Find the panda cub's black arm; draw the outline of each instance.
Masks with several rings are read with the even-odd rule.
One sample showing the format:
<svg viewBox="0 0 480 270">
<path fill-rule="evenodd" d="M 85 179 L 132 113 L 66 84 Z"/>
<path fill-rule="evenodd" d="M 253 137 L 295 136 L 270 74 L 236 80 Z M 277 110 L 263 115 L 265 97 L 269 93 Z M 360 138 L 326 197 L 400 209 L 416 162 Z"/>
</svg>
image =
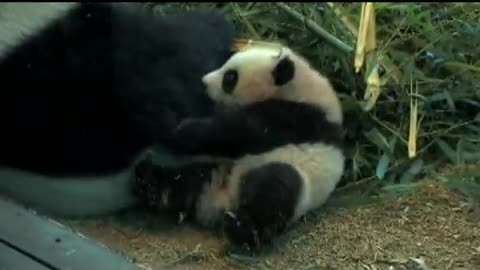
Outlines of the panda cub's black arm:
<svg viewBox="0 0 480 270">
<path fill-rule="evenodd" d="M 181 150 L 190 154 L 202 154 L 219 155 L 225 157 L 236 157 L 248 151 L 248 143 L 254 144 L 259 140 L 258 136 L 260 125 L 259 121 L 250 115 L 245 110 L 235 111 L 236 112 L 219 113 L 212 117 L 204 118 L 193 118 L 182 121 L 174 133 L 174 137 L 175 143 Z"/>
<path fill-rule="evenodd" d="M 218 155 L 233 158 L 249 153 L 254 154 L 266 151 L 278 146 L 290 143 L 302 143 L 323 141 L 327 143 L 337 143 L 341 137 L 341 127 L 326 120 L 324 112 L 307 104 L 278 100 L 268 100 L 243 107 L 237 110 L 219 113 L 209 118 L 187 120 L 179 125 L 174 135 L 177 146 L 190 154 L 203 154 Z"/>
</svg>

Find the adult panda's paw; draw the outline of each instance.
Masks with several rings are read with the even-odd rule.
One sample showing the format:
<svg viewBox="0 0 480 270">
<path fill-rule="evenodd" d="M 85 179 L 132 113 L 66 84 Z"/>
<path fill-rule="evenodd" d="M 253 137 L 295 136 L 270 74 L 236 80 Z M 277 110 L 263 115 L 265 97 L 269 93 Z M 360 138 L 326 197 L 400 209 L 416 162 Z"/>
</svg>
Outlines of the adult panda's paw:
<svg viewBox="0 0 480 270">
<path fill-rule="evenodd" d="M 157 197 L 154 191 L 152 194 L 152 190 L 156 190 L 156 178 L 154 174 L 154 166 L 151 157 L 147 157 L 140 161 L 135 167 L 134 173 L 134 177 L 133 192 L 137 199 L 140 204 L 148 206 L 152 206 L 157 204 Z"/>
<path fill-rule="evenodd" d="M 135 169 L 134 193 L 140 203 L 146 208 L 155 212 L 168 213 L 178 217 L 180 224 L 186 218 L 195 212 L 195 207 L 198 196 L 204 189 L 204 185 L 210 181 L 212 168 L 217 164 L 189 164 L 181 166 L 164 166 L 154 163 L 151 157 L 147 157 L 138 163 Z"/>
<path fill-rule="evenodd" d="M 148 156 L 139 162 L 136 166 L 134 171 L 135 173 L 133 188 L 133 192 L 139 203 L 152 210 L 163 210 L 169 208 L 169 201 L 168 197 L 169 193 L 168 183 L 163 180 L 163 168 L 154 164 L 151 156 Z"/>
</svg>

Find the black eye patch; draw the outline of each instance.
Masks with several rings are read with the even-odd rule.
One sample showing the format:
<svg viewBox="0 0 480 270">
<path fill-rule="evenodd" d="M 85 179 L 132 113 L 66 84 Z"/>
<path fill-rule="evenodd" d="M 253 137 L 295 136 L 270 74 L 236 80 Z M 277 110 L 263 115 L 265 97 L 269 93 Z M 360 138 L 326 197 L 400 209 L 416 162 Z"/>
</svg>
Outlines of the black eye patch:
<svg viewBox="0 0 480 270">
<path fill-rule="evenodd" d="M 229 93 L 233 92 L 238 81 L 238 72 L 235 70 L 228 70 L 224 73 L 222 83 L 222 88 L 225 93 Z"/>
</svg>

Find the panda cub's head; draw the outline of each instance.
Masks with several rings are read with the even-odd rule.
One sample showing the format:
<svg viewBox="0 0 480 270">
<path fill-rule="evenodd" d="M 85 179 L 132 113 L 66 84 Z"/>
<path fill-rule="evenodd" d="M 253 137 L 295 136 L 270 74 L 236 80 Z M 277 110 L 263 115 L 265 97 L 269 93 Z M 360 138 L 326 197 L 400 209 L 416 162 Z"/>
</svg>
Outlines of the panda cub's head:
<svg viewBox="0 0 480 270">
<path fill-rule="evenodd" d="M 291 55 L 287 50 L 279 52 L 271 51 L 261 48 L 257 48 L 253 47 L 245 51 L 236 53 L 219 69 L 205 75 L 202 79 L 203 83 L 206 85 L 208 94 L 213 100 L 230 105 L 245 105 L 264 100 L 272 97 L 278 95 L 278 91 L 292 80 L 295 74 L 295 67 Z"/>
<path fill-rule="evenodd" d="M 313 68 L 307 60 L 287 47 L 278 44 L 278 51 L 261 47 L 253 47 L 236 53 L 220 68 L 205 75 L 202 80 L 206 87 L 209 97 L 217 103 L 228 107 L 243 106 L 273 98 L 306 103 L 317 107 L 326 113 L 327 119 L 335 123 L 341 124 L 343 120 L 341 106 L 335 92 L 328 79 Z"/>
</svg>

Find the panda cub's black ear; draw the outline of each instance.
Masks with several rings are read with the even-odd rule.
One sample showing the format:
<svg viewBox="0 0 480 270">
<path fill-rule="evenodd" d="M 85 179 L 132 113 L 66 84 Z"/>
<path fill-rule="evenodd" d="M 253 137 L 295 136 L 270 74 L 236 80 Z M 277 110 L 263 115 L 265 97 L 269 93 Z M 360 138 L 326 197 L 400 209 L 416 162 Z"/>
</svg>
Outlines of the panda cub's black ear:
<svg viewBox="0 0 480 270">
<path fill-rule="evenodd" d="M 290 56 L 286 56 L 281 60 L 280 60 L 272 72 L 272 75 L 274 80 L 274 84 L 277 86 L 281 86 L 287 83 L 293 79 L 295 72 L 295 67 L 293 61 L 288 57 Z"/>
</svg>

